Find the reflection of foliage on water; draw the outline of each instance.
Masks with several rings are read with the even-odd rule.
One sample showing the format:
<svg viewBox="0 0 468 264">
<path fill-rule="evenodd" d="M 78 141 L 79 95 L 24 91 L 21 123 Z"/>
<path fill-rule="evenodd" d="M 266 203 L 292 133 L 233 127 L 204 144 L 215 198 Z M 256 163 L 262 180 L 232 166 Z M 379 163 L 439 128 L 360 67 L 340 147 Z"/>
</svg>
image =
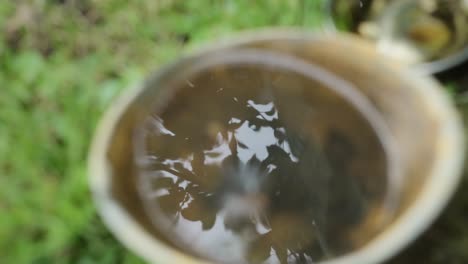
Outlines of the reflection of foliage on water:
<svg viewBox="0 0 468 264">
<path fill-rule="evenodd" d="M 216 223 L 218 213 L 224 211 L 224 229 L 241 234 L 249 232 L 249 250 L 246 254 L 250 262 L 256 263 L 266 261 L 273 253 L 283 263 L 305 263 L 322 258 L 332 253 L 326 238 L 340 233 L 342 225 L 336 224 L 344 219 L 332 220 L 326 216 L 332 213 L 343 215 L 339 211 L 347 207 L 356 209 L 356 204 L 349 197 L 331 200 L 328 186 L 335 185 L 335 190 L 341 191 L 342 182 L 336 182 L 331 175 L 330 167 L 323 153 L 335 155 L 335 163 L 340 164 L 340 168 L 346 168 L 345 157 L 332 153 L 337 147 L 329 143 L 321 151 L 303 136 L 286 129 L 280 120 L 278 110 L 272 102 L 261 105 L 245 98 L 232 97 L 229 103 L 236 104 L 238 111 L 218 111 L 185 126 L 178 126 L 174 123 L 165 128 L 162 119 L 152 117 L 145 127 L 146 139 L 156 135 L 157 141 L 165 144 L 157 144 L 148 139 L 143 146 L 146 157 L 141 164 L 145 165 L 143 174 L 152 179 L 149 186 L 144 186 L 147 198 L 152 197 L 151 206 L 161 211 L 175 224 L 180 217 L 195 222 L 201 222 L 203 230 L 210 230 Z M 259 133 L 265 128 L 273 131 L 275 142 L 266 147 L 267 157 L 259 158 L 256 152 L 247 158 L 239 153 L 248 150 L 250 146 L 239 139 L 239 129 L 247 129 Z M 230 197 L 240 198 L 234 201 L 236 208 L 229 207 Z M 258 231 L 258 225 L 262 226 L 263 232 Z M 218 150 L 224 146 L 224 151 Z M 338 172 L 345 174 L 345 170 Z"/>
</svg>

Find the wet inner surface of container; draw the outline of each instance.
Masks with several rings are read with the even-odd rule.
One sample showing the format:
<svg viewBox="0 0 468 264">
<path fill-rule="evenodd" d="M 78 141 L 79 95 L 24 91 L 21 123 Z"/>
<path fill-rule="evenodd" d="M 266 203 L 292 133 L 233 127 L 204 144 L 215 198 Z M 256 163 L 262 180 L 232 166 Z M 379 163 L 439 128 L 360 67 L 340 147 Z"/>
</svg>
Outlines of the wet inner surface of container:
<svg viewBox="0 0 468 264">
<path fill-rule="evenodd" d="M 299 73 L 280 68 L 262 65 L 235 63 L 202 70 L 173 83 L 173 87 L 157 88 L 173 91 L 166 105 L 158 105 L 135 130 L 135 150 L 140 196 L 154 225 L 172 241 L 189 254 L 221 263 L 311 263 L 346 253 L 365 244 L 381 230 L 384 224 L 377 215 L 382 209 L 387 190 L 387 157 L 378 136 L 361 113 L 343 97 L 322 83 Z"/>
</svg>

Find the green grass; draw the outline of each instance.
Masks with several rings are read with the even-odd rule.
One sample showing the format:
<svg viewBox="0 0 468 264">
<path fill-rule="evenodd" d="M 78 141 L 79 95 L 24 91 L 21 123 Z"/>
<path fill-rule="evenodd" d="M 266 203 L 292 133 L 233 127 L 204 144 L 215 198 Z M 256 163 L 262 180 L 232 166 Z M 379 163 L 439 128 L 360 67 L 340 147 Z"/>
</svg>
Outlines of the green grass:
<svg viewBox="0 0 468 264">
<path fill-rule="evenodd" d="M 267 26 L 281 26 L 300 25 L 311 29 L 322 21 L 322 12 L 317 12 L 319 0 L 151 0 L 97 0 L 79 1 L 67 0 L 25 1 L 2 0 L 0 6 L 0 126 L 0 263 L 142 263 L 139 259 L 124 249 L 108 232 L 99 219 L 93 206 L 87 186 L 86 163 L 87 150 L 98 119 L 110 102 L 121 90 L 134 84 L 160 65 L 172 60 L 188 49 L 239 30 Z"/>
</svg>

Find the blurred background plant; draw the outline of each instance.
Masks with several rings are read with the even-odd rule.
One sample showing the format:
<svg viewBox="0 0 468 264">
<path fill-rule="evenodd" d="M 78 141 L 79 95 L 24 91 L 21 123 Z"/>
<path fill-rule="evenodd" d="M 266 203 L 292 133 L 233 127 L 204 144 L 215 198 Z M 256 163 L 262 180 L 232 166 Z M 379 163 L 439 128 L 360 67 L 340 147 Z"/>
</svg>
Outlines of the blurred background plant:
<svg viewBox="0 0 468 264">
<path fill-rule="evenodd" d="M 2 0 L 0 4 L 0 245 L 0 263 L 143 263 L 140 259 L 122 247 L 109 233 L 98 218 L 87 187 L 86 162 L 87 149 L 96 124 L 103 111 L 121 90 L 135 84 L 160 65 L 168 62 L 185 52 L 213 39 L 241 30 L 269 26 L 299 26 L 312 30 L 324 24 L 323 0 L 137 0 L 133 1 L 115 0 Z M 468 215 L 468 197 L 460 192 L 440 221 L 410 249 L 395 261 L 399 263 L 422 251 L 427 263 L 466 263 L 468 259 L 468 226 L 463 222 Z M 462 106 L 467 104 L 462 88 L 451 85 L 450 90 Z"/>
</svg>

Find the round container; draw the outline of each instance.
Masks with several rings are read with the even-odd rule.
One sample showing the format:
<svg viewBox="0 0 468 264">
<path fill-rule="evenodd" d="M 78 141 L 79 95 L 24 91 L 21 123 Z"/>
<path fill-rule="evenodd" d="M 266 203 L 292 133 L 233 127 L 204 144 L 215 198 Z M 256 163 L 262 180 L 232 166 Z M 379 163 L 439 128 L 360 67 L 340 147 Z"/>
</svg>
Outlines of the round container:
<svg viewBox="0 0 468 264">
<path fill-rule="evenodd" d="M 330 0 L 326 6 L 327 12 L 330 16 L 330 27 L 335 30 L 354 32 L 376 41 L 380 47 L 381 52 L 401 60 L 406 63 L 413 65 L 416 70 L 425 74 L 433 74 L 443 72 L 461 64 L 468 59 L 467 32 L 466 26 L 468 19 L 468 11 L 462 1 L 443 1 L 384 0 L 366 0 L 362 1 Z M 440 54 L 435 56 L 431 55 L 440 43 L 444 42 L 447 47 L 441 48 Z M 444 18 L 445 26 L 433 18 Z M 424 11 L 431 15 L 420 16 Z M 437 1 L 438 7 L 430 6 Z M 452 34 L 447 35 L 448 31 Z M 431 8 L 435 10 L 426 10 Z"/>
<path fill-rule="evenodd" d="M 353 171 L 360 175 L 359 180 L 339 185 L 346 194 L 354 182 L 363 192 L 362 198 L 367 208 L 361 219 L 344 230 L 347 244 L 339 240 L 330 241 L 330 251 L 324 250 L 320 263 L 380 263 L 396 254 L 427 228 L 444 207 L 459 182 L 464 152 L 464 143 L 460 121 L 449 99 L 432 78 L 411 75 L 401 66 L 385 61 L 370 43 L 349 35 L 312 34 L 287 30 L 275 30 L 244 35 L 237 40 L 220 44 L 178 61 L 162 69 L 136 89 L 129 90 L 116 101 L 105 115 L 96 133 L 89 157 L 90 186 L 99 211 L 106 224 L 122 243 L 149 262 L 154 263 L 194 263 L 231 262 L 234 258 L 227 259 L 198 250 L 187 250 L 180 241 L 168 235 L 169 226 L 162 215 L 149 215 L 148 208 L 153 205 L 141 195 L 143 189 L 151 185 L 146 182 L 141 184 L 142 167 L 150 161 L 139 154 L 145 147 L 139 143 L 144 136 L 138 132 L 153 113 L 165 118 L 187 111 L 198 111 L 200 120 L 218 117 L 217 112 L 223 110 L 201 103 L 206 91 L 225 92 L 236 92 L 236 85 L 249 85 L 254 81 L 282 88 L 274 91 L 279 115 L 290 116 L 283 120 L 289 127 L 314 125 L 312 136 L 323 149 L 331 128 L 348 138 L 356 148 L 357 152 L 342 152 L 344 145 L 333 148 L 354 161 Z M 299 102 L 301 97 L 312 99 L 320 118 L 311 123 L 299 103 L 289 104 L 285 109 L 283 103 L 290 99 Z M 346 205 L 348 201 L 338 200 L 335 211 L 327 209 L 325 216 L 338 216 L 326 221 L 329 225 L 346 223 L 339 216 L 349 217 L 353 214 L 339 215 L 340 204 Z M 312 183 L 314 192 L 320 193 L 320 189 L 331 190 L 328 197 L 333 197 L 341 189 L 326 189 L 323 184 L 323 177 Z M 155 118 L 159 136 L 172 134 L 169 130 L 163 129 L 161 119 Z M 216 97 L 215 103 L 229 107 L 223 97 Z M 186 101 L 173 100 L 187 92 Z M 188 131 L 193 118 L 185 119 Z M 382 169 L 385 174 L 371 174 Z M 184 133 L 184 126 L 175 134 Z M 318 220 L 318 231 L 323 231 Z M 174 233 L 183 238 L 183 232 Z M 319 194 L 316 199 L 321 200 L 323 196 Z"/>
</svg>

